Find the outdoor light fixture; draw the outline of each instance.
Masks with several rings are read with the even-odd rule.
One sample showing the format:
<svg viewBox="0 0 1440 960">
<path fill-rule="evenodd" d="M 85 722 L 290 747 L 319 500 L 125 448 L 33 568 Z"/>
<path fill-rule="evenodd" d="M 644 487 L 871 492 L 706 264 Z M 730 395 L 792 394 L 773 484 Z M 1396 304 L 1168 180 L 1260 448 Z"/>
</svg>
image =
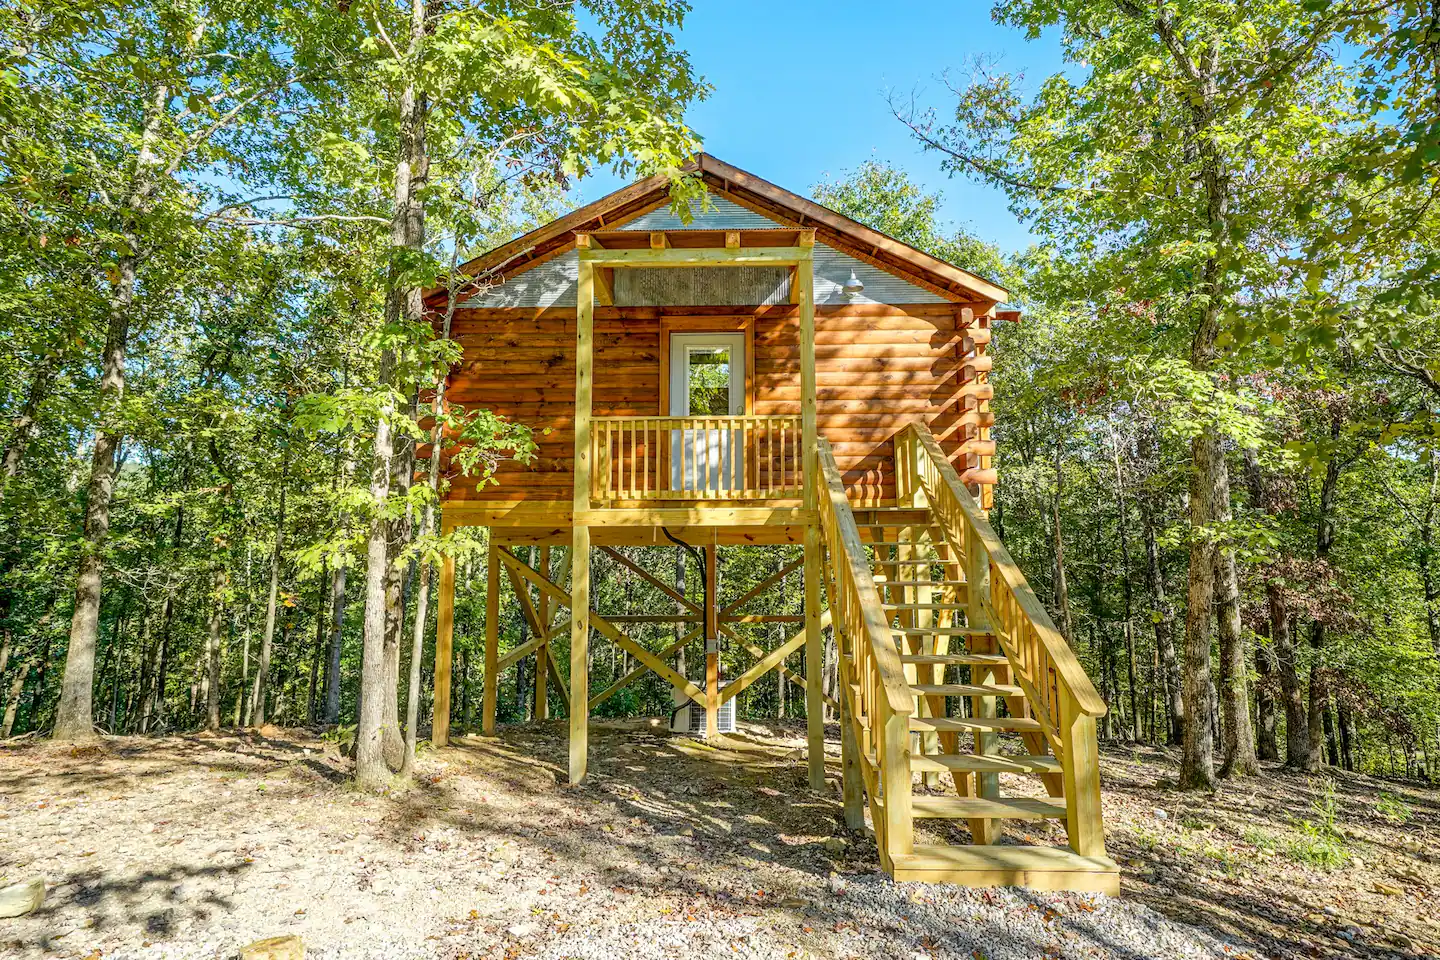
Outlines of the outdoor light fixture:
<svg viewBox="0 0 1440 960">
<path fill-rule="evenodd" d="M 852 301 L 858 298 L 864 292 L 864 284 L 858 277 L 852 268 L 849 279 L 845 283 L 842 288 L 843 292 L 847 299 Z"/>
</svg>

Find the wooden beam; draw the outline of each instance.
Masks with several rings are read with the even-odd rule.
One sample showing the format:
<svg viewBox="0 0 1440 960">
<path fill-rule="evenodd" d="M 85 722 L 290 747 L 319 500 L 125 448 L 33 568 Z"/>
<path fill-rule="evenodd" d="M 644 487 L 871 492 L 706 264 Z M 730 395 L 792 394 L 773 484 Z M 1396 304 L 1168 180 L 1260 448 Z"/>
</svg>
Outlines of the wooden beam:
<svg viewBox="0 0 1440 960">
<path fill-rule="evenodd" d="M 568 600 L 571 610 L 569 724 L 569 783 L 580 784 L 588 771 L 588 685 L 590 624 L 585 614 L 589 611 L 590 563 L 589 527 L 577 526 L 573 528 L 571 590 Z"/>
<path fill-rule="evenodd" d="M 543 657 L 543 651 L 539 649 L 570 630 L 570 624 L 568 620 L 552 631 L 535 636 L 520 646 L 513 649 L 500 658 L 497 671 L 502 672 L 520 660 L 532 653 L 538 653 Z M 536 670 L 543 675 L 544 670 Z"/>
<path fill-rule="evenodd" d="M 812 263 L 808 261 L 799 265 L 796 274 L 796 287 L 799 293 L 800 321 L 800 371 L 804 507 L 812 512 L 817 506 L 816 457 L 818 433 L 817 426 L 817 377 L 815 351 L 814 282 Z M 810 523 L 813 528 L 817 520 Z"/>
<path fill-rule="evenodd" d="M 547 627 L 541 619 L 530 595 L 528 583 L 523 584 L 512 576 L 510 581 L 524 618 L 529 627 L 537 637 L 543 637 L 547 631 Z M 502 550 L 510 560 L 528 567 L 527 563 L 514 554 L 513 550 L 502 548 L 497 548 Z"/>
<path fill-rule="evenodd" d="M 721 624 L 719 629 L 722 634 L 730 638 L 757 659 L 763 659 L 766 655 L 766 650 L 752 643 L 732 628 L 725 624 Z M 806 689 L 806 676 L 787 670 L 782 664 L 776 666 L 775 670 L 790 683 L 802 690 Z M 833 708 L 838 708 L 838 704 L 826 695 L 823 700 Z"/>
<path fill-rule="evenodd" d="M 580 263 L 598 266 L 629 267 L 728 266 L 785 266 L 811 261 L 813 248 L 796 247 L 706 248 L 627 249 L 607 250 L 583 249 L 579 251 Z"/>
<path fill-rule="evenodd" d="M 434 674 L 434 698 L 431 742 L 434 747 L 447 746 L 449 741 L 450 712 L 452 680 L 455 570 L 455 562 L 453 556 L 445 555 L 441 561 L 438 586 L 437 629 Z"/>
<path fill-rule="evenodd" d="M 569 689 L 560 669 L 560 664 L 554 653 L 553 645 L 548 644 L 545 646 L 546 658 L 551 678 L 561 693 L 562 701 L 568 705 L 570 701 Z M 567 619 L 566 623 L 568 628 L 570 622 Z"/>
<path fill-rule="evenodd" d="M 772 650 L 728 684 L 721 693 L 720 700 L 722 704 L 736 696 L 746 688 L 780 665 L 784 659 L 799 649 L 806 642 L 807 631 L 802 629 L 783 644 Z M 830 611 L 826 610 L 821 617 L 822 627 L 830 625 Z"/>
<path fill-rule="evenodd" d="M 634 667 L 599 694 L 591 698 L 589 706 L 592 711 L 601 704 L 628 686 L 650 669 L 643 663 L 639 666 Z M 676 655 L 687 645 L 703 634 L 703 626 L 698 626 L 660 651 L 657 657 L 667 661 Z"/>
<path fill-rule="evenodd" d="M 701 613 L 701 607 L 620 553 L 615 548 L 606 546 L 601 548 L 605 553 L 630 570 L 634 572 L 663 593 L 697 613 Z"/>
<path fill-rule="evenodd" d="M 741 237 L 739 231 L 732 230 L 725 232 L 725 248 L 733 250 L 739 249 L 741 244 Z"/>
<path fill-rule="evenodd" d="M 653 250 L 662 250 L 670 247 L 670 243 L 667 234 L 663 231 L 652 231 L 649 235 L 649 247 Z"/>
<path fill-rule="evenodd" d="M 799 526 L 814 522 L 814 512 L 797 507 L 717 507 L 700 507 L 588 509 L 572 515 L 576 522 L 581 522 L 588 526 L 618 526 L 629 525 L 651 527 L 705 526 L 714 527 L 733 527 L 772 525 Z"/>
<path fill-rule="evenodd" d="M 533 714 L 534 720 L 545 720 L 549 718 L 547 670 L 548 640 L 537 653 Z M 540 570 L 549 579 L 551 562 L 551 546 L 540 546 L 539 551 Z M 539 598 L 539 614 L 541 622 L 548 628 L 550 624 L 550 599 L 542 593 Z"/>
<path fill-rule="evenodd" d="M 802 567 L 805 561 L 803 557 L 785 566 L 780 570 L 768 576 L 758 584 L 753 587 L 738 599 L 722 608 L 719 612 L 722 617 L 729 614 L 738 607 L 752 599 L 787 575 Z"/>
<path fill-rule="evenodd" d="M 717 548 L 712 544 L 705 546 L 705 635 L 706 639 L 705 688 L 706 736 L 713 739 L 718 736 L 719 684 L 719 624 L 716 618 L 718 597 L 718 567 Z"/>
<path fill-rule="evenodd" d="M 678 688 L 689 697 L 699 702 L 703 702 L 704 692 L 700 688 L 666 664 L 662 660 L 598 615 L 591 613 L 591 625 L 602 635 L 637 659 L 651 670 Z"/>
<path fill-rule="evenodd" d="M 700 688 L 667 666 L 655 656 L 596 612 L 588 611 L 589 626 L 620 647 L 697 701 L 703 701 L 704 693 Z M 511 573 L 523 577 L 543 591 L 551 593 L 560 603 L 568 603 L 575 594 L 572 582 L 572 594 L 569 598 L 558 586 L 543 578 L 535 571 L 507 554 L 502 553 L 501 558 Z M 572 648 L 572 692 L 578 687 L 575 676 L 575 654 Z M 572 634 L 572 645 L 574 641 L 573 626 L 577 618 L 573 606 L 571 612 Z M 578 562 L 572 566 L 572 581 L 581 569 Z M 578 526 L 576 530 L 589 530 Z M 572 693 L 572 703 L 577 699 Z"/>
<path fill-rule="evenodd" d="M 595 289 L 595 300 L 597 305 L 604 306 L 614 306 L 614 268 L 597 268 L 594 275 Z"/>
<path fill-rule="evenodd" d="M 807 527 L 804 549 L 805 556 L 804 593 L 806 624 L 805 634 L 806 668 L 807 752 L 810 788 L 815 791 L 823 790 L 825 783 L 825 765 L 824 704 L 822 684 L 823 662 L 823 639 L 820 604 L 821 568 L 819 526 Z"/>
<path fill-rule="evenodd" d="M 572 534 L 571 569 L 571 591 L 567 601 L 571 611 L 569 726 L 569 780 L 573 785 L 585 778 L 588 762 L 588 694 L 590 579 L 591 566 L 589 529 L 580 518 L 590 508 L 591 451 L 594 333 L 594 267 L 584 258 L 594 251 L 580 250 L 577 285 L 576 330 L 576 393 L 574 417 L 574 466 L 572 512 L 576 519 Z"/>
<path fill-rule="evenodd" d="M 488 548 L 487 562 L 486 627 L 485 637 L 482 718 L 482 735 L 489 736 L 494 735 L 498 692 L 498 670 L 500 565 L 499 558 L 500 549 L 492 540 Z"/>
</svg>

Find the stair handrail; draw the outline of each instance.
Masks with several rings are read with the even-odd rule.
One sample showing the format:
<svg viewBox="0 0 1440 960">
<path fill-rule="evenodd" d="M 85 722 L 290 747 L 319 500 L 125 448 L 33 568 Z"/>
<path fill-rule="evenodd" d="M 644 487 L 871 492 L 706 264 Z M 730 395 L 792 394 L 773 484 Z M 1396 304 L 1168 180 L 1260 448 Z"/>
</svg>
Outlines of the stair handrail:
<svg viewBox="0 0 1440 960">
<path fill-rule="evenodd" d="M 918 482 L 930 500 L 932 509 L 944 520 L 953 522 L 957 512 L 965 527 L 962 537 L 968 544 L 971 533 L 987 554 L 991 585 L 987 595 L 982 591 L 981 600 L 992 618 L 1012 603 L 1036 636 L 1060 683 L 1074 699 L 1076 708 L 1086 716 L 1098 718 L 1107 712 L 1107 707 L 1073 650 L 1058 629 L 976 501 L 965 486 L 929 428 L 922 423 L 910 423 L 909 428 L 919 445 L 915 465 Z M 1040 701 L 1050 700 L 1040 691 L 1033 691 L 1030 695 L 1042 694 Z M 1048 720 L 1058 725 L 1059 716 Z"/>
<path fill-rule="evenodd" d="M 916 706 L 885 612 L 831 445 L 823 437 L 817 440 L 816 500 L 819 525 L 833 573 L 832 623 L 836 632 L 846 638 L 860 701 L 849 705 L 855 716 L 864 718 L 869 730 L 883 803 L 877 805 L 876 789 L 870 788 L 873 818 L 883 862 L 889 865 L 895 857 L 912 854 L 910 743 L 909 720 Z M 841 691 L 848 700 L 852 690 Z"/>
</svg>

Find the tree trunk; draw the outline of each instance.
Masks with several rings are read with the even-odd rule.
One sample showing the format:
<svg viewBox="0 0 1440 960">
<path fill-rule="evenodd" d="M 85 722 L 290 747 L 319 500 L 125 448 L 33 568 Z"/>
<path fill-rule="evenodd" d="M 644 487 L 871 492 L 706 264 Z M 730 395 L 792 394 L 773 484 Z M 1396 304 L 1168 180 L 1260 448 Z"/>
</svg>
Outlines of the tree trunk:
<svg viewBox="0 0 1440 960">
<path fill-rule="evenodd" d="M 1305 769 L 1309 761 L 1310 749 L 1304 690 L 1298 672 L 1291 613 L 1286 593 L 1277 573 L 1273 568 L 1266 573 L 1266 592 L 1271 637 L 1275 658 L 1275 665 L 1281 693 L 1281 703 L 1286 719 L 1286 768 Z M 1247 448 L 1244 452 L 1248 487 L 1253 503 L 1273 516 L 1279 514 L 1273 495 L 1261 468 L 1255 451 Z"/>
<path fill-rule="evenodd" d="M 325 655 L 327 633 L 325 629 L 325 616 L 327 604 L 327 587 L 323 567 L 321 575 L 317 580 L 316 615 L 316 628 L 315 643 L 312 655 L 308 687 L 306 713 L 306 723 L 313 725 L 318 721 L 318 704 L 320 676 L 320 664 Z"/>
<path fill-rule="evenodd" d="M 289 460 L 282 466 L 282 474 L 279 485 L 278 510 L 274 544 L 272 551 L 265 625 L 250 698 L 249 725 L 256 727 L 266 724 L 266 709 L 269 681 L 269 673 L 273 650 L 277 616 L 279 584 L 281 573 Z"/>
<path fill-rule="evenodd" d="M 1255 655 L 1257 680 L 1256 687 L 1256 698 L 1258 729 L 1258 758 L 1263 761 L 1275 762 L 1280 759 L 1277 737 L 1277 723 L 1272 685 L 1276 671 L 1273 645 L 1257 644 Z"/>
<path fill-rule="evenodd" d="M 406 743 L 399 716 L 400 650 L 405 621 L 407 576 L 409 564 L 403 562 L 403 553 L 409 544 L 413 529 L 409 510 L 390 522 L 387 547 L 388 553 L 385 582 L 385 634 L 383 652 L 385 698 L 382 704 L 382 744 L 388 769 L 398 772 L 404 765 Z M 391 488 L 395 497 L 402 501 L 407 498 L 412 484 L 415 460 L 415 445 L 411 438 L 401 435 L 392 459 Z M 418 416 L 418 390 L 412 394 L 406 416 L 413 420 Z"/>
<path fill-rule="evenodd" d="M 1219 593 L 1217 607 L 1221 665 L 1221 710 L 1223 721 L 1224 759 L 1221 775 L 1236 778 L 1254 776 L 1260 772 L 1250 711 L 1247 681 L 1248 659 L 1240 610 L 1240 593 L 1233 549 L 1219 549 L 1216 556 L 1216 586 Z M 1228 525 L 1232 518 L 1229 496 L 1228 471 L 1222 459 L 1219 466 L 1227 496 L 1217 504 L 1219 524 Z"/>
<path fill-rule="evenodd" d="M 1209 528 L 1217 513 L 1217 503 L 1228 494 L 1221 479 L 1222 471 L 1217 465 L 1222 456 L 1219 437 L 1208 427 L 1192 440 L 1192 467 L 1190 479 L 1191 529 L 1197 532 L 1191 542 L 1183 667 L 1184 719 L 1180 781 L 1182 787 L 1213 789 L 1215 785 L 1211 676 L 1212 626 L 1215 572 L 1218 555 L 1214 542 L 1198 533 Z"/>
<path fill-rule="evenodd" d="M 222 654 L 222 638 L 226 607 L 223 594 L 226 586 L 226 576 L 223 568 L 217 568 L 212 575 L 212 589 L 211 608 L 206 647 L 207 680 L 206 689 L 206 730 L 217 731 L 221 725 L 220 701 Z"/>
<path fill-rule="evenodd" d="M 251 648 L 252 600 L 253 595 L 252 560 L 251 548 L 247 546 L 246 563 L 246 595 L 243 614 L 242 647 L 240 662 L 240 677 L 235 700 L 235 726 L 244 727 L 249 725 L 249 665 Z"/>
<path fill-rule="evenodd" d="M 1328 697 L 1323 656 L 1326 628 L 1323 620 L 1314 620 L 1311 625 L 1310 644 L 1314 653 L 1309 684 L 1309 731 L 1310 754 L 1307 769 L 1313 771 L 1320 770 L 1326 745 L 1324 726 L 1328 721 Z M 1335 452 L 1328 461 L 1321 487 L 1318 510 L 1315 559 L 1326 562 L 1333 546 L 1335 534 L 1333 512 L 1341 466 L 1339 455 Z M 1330 435 L 1332 441 L 1338 441 L 1342 430 L 1342 414 L 1337 410 L 1332 412 Z"/>
<path fill-rule="evenodd" d="M 1440 575 L 1435 570 L 1437 553 L 1435 527 L 1437 508 L 1440 503 L 1440 457 L 1432 455 L 1430 465 L 1430 479 L 1420 532 L 1419 568 L 1425 604 L 1428 633 L 1435 657 L 1440 660 Z"/>
<path fill-rule="evenodd" d="M 1055 488 L 1052 503 L 1054 574 L 1054 603 L 1057 611 L 1060 630 L 1068 644 L 1074 647 L 1074 625 L 1069 603 L 1062 526 L 1063 473 L 1062 464 L 1062 447 L 1057 439 L 1054 454 Z"/>
<path fill-rule="evenodd" d="M 164 732 L 166 721 L 166 701 L 167 681 L 170 664 L 170 643 L 172 636 L 176 598 L 176 587 L 168 587 L 162 611 L 161 631 L 157 647 L 155 673 L 153 687 L 153 722 L 148 728 L 149 732 Z M 177 514 L 177 531 L 176 542 L 179 543 L 180 523 L 179 518 L 183 518 L 183 507 Z"/>
<path fill-rule="evenodd" d="M 1121 459 L 1119 442 L 1115 446 L 1114 456 L 1116 473 L 1117 516 L 1122 568 L 1121 572 L 1123 607 L 1123 632 L 1126 649 L 1130 715 L 1129 720 L 1129 732 L 1132 740 L 1139 741 L 1141 737 L 1141 715 L 1138 704 L 1138 685 L 1133 616 L 1133 589 L 1132 585 L 1124 475 Z"/>
<path fill-rule="evenodd" d="M 34 660 L 27 660 L 22 662 L 11 682 L 5 704 L 3 720 L 0 720 L 0 739 L 9 738 L 15 725 L 19 705 L 22 699 L 24 685 L 30 671 L 34 665 Z"/>
<path fill-rule="evenodd" d="M 332 574 L 331 589 L 331 630 L 326 669 L 324 721 L 328 726 L 338 724 L 340 715 L 341 676 L 343 644 L 343 633 L 346 604 L 347 570 L 345 564 L 338 564 Z"/>
<path fill-rule="evenodd" d="M 1184 706 L 1182 695 L 1180 666 L 1174 642 L 1174 629 L 1175 611 L 1168 598 L 1155 524 L 1153 494 L 1148 493 L 1139 499 L 1143 535 L 1145 541 L 1147 584 L 1152 606 L 1152 619 L 1167 716 L 1167 739 L 1173 745 L 1180 744 L 1183 730 Z"/>
<path fill-rule="evenodd" d="M 413 626 L 408 689 L 405 746 L 401 775 L 406 777 L 413 776 L 415 758 L 418 742 L 420 685 L 431 578 L 430 563 L 422 562 L 420 569 L 415 621 Z M 433 508 L 427 505 L 426 513 L 431 515 Z M 431 521 L 428 517 L 425 524 L 427 531 Z M 432 459 L 432 471 L 437 466 Z"/>
<path fill-rule="evenodd" d="M 45 353 L 35 364 L 24 400 L 11 421 L 11 431 L 4 448 L 3 459 L 0 463 L 0 503 L 4 503 L 4 498 L 10 483 L 19 473 L 28 444 L 38 433 L 38 415 L 40 407 L 48 396 L 54 380 L 54 373 L 59 361 L 59 355 L 58 351 Z"/>
<path fill-rule="evenodd" d="M 77 572 L 73 617 L 53 737 L 64 742 L 94 738 L 93 710 L 94 662 L 103 580 L 104 554 L 111 519 L 110 511 L 123 425 L 121 405 L 126 387 L 125 358 L 137 286 L 140 257 L 139 217 L 149 210 L 154 192 L 154 174 L 162 161 L 156 151 L 172 92 L 166 83 L 157 83 L 146 106 L 135 168 L 126 202 L 128 218 L 123 230 L 122 255 L 117 258 L 99 386 L 100 411 L 87 490 L 83 538 Z"/>
<path fill-rule="evenodd" d="M 398 629 L 388 630 L 387 569 L 391 560 L 388 540 L 392 524 L 379 516 L 372 522 L 367 551 L 367 571 L 360 721 L 357 736 L 357 782 L 371 788 L 384 785 L 393 769 L 386 751 L 388 737 L 384 727 L 387 716 L 398 718 Z M 424 321 L 423 291 L 404 269 L 423 255 L 425 232 L 423 192 L 429 178 L 425 135 L 428 106 L 426 97 L 411 80 L 400 94 L 398 108 L 400 147 L 395 170 L 394 207 L 390 230 L 390 263 L 386 307 L 386 322 L 397 325 L 402 319 L 418 326 Z M 389 499 L 395 444 L 390 418 L 395 413 L 387 402 L 382 408 L 376 427 L 370 493 L 377 510 Z M 418 68 L 426 38 L 426 0 L 412 0 L 408 55 L 413 67 Z M 395 369 L 394 350 L 386 350 L 381 356 L 379 382 L 382 389 L 392 388 Z M 401 748 L 394 757 L 396 767 L 403 761 L 403 740 L 394 729 L 390 730 Z M 391 636 L 395 642 L 393 658 L 386 653 Z M 388 675 L 387 664 L 394 662 L 395 676 Z"/>
<path fill-rule="evenodd" d="M 1356 768 L 1355 753 L 1354 747 L 1356 738 L 1352 735 L 1354 727 L 1353 716 L 1349 707 L 1348 698 L 1343 695 L 1337 698 L 1337 717 L 1341 765 L 1346 771 L 1354 772 Z"/>
</svg>

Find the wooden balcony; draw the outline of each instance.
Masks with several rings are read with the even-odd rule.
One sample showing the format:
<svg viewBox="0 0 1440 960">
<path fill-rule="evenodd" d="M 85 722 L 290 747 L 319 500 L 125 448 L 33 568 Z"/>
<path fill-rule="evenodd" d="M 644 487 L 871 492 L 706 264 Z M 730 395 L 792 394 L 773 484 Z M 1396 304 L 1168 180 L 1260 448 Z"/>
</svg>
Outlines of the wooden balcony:
<svg viewBox="0 0 1440 960">
<path fill-rule="evenodd" d="M 595 466 L 590 478 L 590 501 L 595 507 L 663 502 L 709 502 L 767 504 L 804 498 L 803 418 L 796 416 L 749 416 L 631 417 L 602 417 L 592 419 L 591 458 Z"/>
</svg>

